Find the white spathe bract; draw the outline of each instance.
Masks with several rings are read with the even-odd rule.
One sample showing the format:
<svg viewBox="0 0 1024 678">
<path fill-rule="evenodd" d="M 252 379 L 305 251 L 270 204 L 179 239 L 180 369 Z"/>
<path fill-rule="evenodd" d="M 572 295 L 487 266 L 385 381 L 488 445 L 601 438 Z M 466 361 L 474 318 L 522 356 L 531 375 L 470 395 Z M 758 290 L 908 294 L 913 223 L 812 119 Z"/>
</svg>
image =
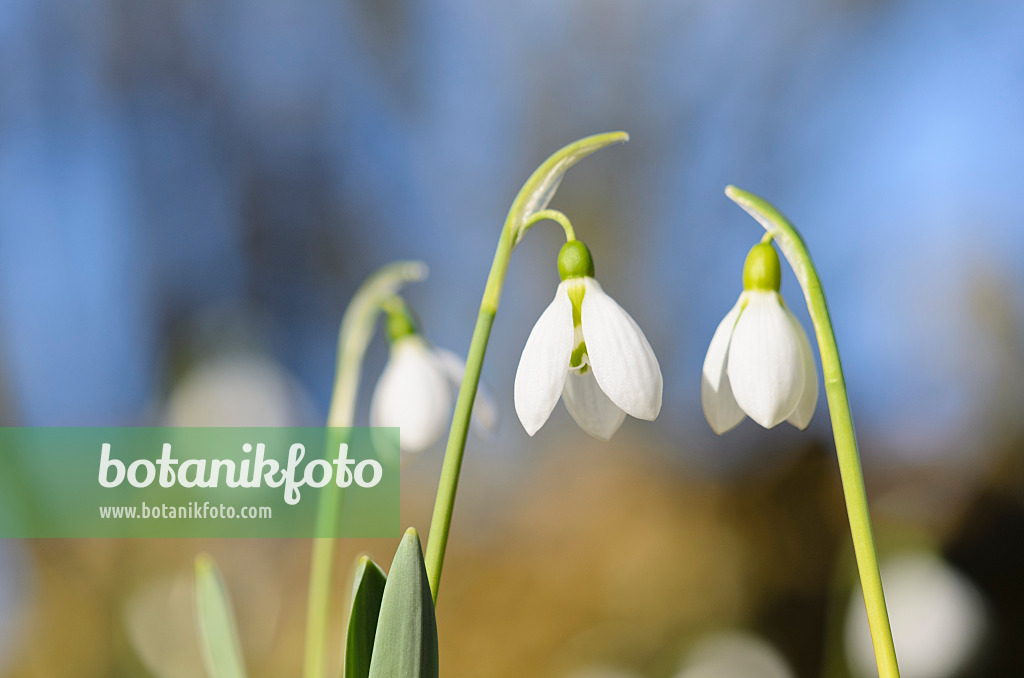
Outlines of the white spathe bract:
<svg viewBox="0 0 1024 678">
<path fill-rule="evenodd" d="M 604 440 L 610 439 L 628 414 L 640 419 L 654 420 L 660 412 L 663 386 L 659 364 L 643 333 L 632 318 L 605 292 L 593 277 L 578 277 L 564 281 L 559 285 L 554 299 L 538 320 L 526 343 L 515 378 L 514 395 L 516 411 L 527 433 L 532 436 L 546 422 L 561 396 L 574 420 L 588 433 Z M 580 324 L 574 324 L 573 302 L 570 292 L 580 301 Z"/>
<path fill-rule="evenodd" d="M 736 426 L 747 415 L 766 429 L 786 421 L 800 429 L 806 429 L 817 403 L 818 385 L 814 357 L 808 338 L 800 323 L 786 307 L 777 291 L 755 289 L 744 291 L 736 304 L 715 330 L 703 367 L 701 396 L 704 413 L 713 430 L 720 435 Z"/>
<path fill-rule="evenodd" d="M 397 339 L 391 347 L 388 361 L 374 390 L 371 403 L 370 422 L 373 427 L 400 427 L 400 448 L 403 453 L 419 452 L 435 443 L 448 429 L 453 405 L 453 391 L 461 382 L 465 366 L 464 361 L 450 351 L 433 347 L 417 333 Z M 497 421 L 497 411 L 490 397 L 480 387 L 474 405 L 474 419 L 487 430 L 493 430 Z"/>
</svg>

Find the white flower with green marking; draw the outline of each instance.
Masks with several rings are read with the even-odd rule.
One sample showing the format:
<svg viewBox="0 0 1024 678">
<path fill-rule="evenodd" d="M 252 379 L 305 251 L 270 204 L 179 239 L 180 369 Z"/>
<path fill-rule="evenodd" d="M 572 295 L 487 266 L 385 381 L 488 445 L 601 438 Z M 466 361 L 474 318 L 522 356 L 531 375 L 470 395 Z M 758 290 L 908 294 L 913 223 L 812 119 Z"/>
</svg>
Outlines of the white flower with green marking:
<svg viewBox="0 0 1024 678">
<path fill-rule="evenodd" d="M 462 381 L 466 363 L 453 352 L 433 346 L 417 331 L 404 305 L 396 304 L 387 309 L 387 333 L 390 345 L 388 361 L 375 387 L 371 401 L 370 422 L 373 427 L 400 427 L 400 448 L 403 453 L 419 452 L 438 441 L 448 429 L 453 405 L 453 393 Z M 481 387 L 474 402 L 474 420 L 487 431 L 493 430 L 497 422 L 497 410 L 490 396 Z"/>
<path fill-rule="evenodd" d="M 593 263 L 586 245 L 571 239 L 560 251 L 558 262 L 561 279 L 555 297 L 535 325 L 524 348 L 515 378 L 514 395 L 516 411 L 527 433 L 532 436 L 543 426 L 561 397 L 574 420 L 588 433 L 603 440 L 609 440 L 628 414 L 639 419 L 654 420 L 661 410 L 663 382 L 659 364 L 643 333 L 633 319 L 605 292 L 593 276 Z"/>
<path fill-rule="evenodd" d="M 715 433 L 721 434 L 733 428 L 746 416 L 769 429 L 785 420 L 800 429 L 806 429 L 814 412 L 818 395 L 817 373 L 812 349 L 803 327 L 786 306 L 779 292 L 781 269 L 778 256 L 770 243 L 761 243 L 752 248 L 744 267 L 744 290 L 736 304 L 719 325 L 713 336 L 703 367 L 701 398 L 705 416 Z"/>
</svg>

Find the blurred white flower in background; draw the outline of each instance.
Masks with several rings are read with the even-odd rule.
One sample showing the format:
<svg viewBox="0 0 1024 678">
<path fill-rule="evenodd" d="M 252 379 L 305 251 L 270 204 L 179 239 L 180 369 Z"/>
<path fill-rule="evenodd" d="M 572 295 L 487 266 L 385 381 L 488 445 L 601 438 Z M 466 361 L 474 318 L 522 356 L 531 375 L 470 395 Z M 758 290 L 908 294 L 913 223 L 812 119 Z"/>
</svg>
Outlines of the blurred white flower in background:
<svg viewBox="0 0 1024 678">
<path fill-rule="evenodd" d="M 751 634 L 736 631 L 717 634 L 708 637 L 699 642 L 689 653 L 680 671 L 673 678 L 794 678 L 795 675 L 780 652 L 765 641 Z"/>
<path fill-rule="evenodd" d="M 188 678 L 203 674 L 204 669 L 196 636 L 193 607 L 193 589 L 191 577 L 182 575 L 148 581 L 127 598 L 123 612 L 123 620 L 131 646 L 145 667 L 158 678 Z"/>
<path fill-rule="evenodd" d="M 391 342 L 388 361 L 375 387 L 371 401 L 370 424 L 375 427 L 400 427 L 400 447 L 403 454 L 420 452 L 438 441 L 450 426 L 455 394 L 461 383 L 466 363 L 453 352 L 433 346 L 418 333 L 413 332 L 394 338 Z M 478 432 L 491 432 L 496 428 L 498 420 L 497 408 L 482 383 L 478 388 L 474 403 L 473 418 Z"/>
<path fill-rule="evenodd" d="M 166 426 L 257 426 L 278 427 L 315 425 L 318 421 L 312 402 L 295 378 L 276 362 L 265 356 L 254 353 L 237 353 L 212 358 L 198 362 L 174 387 L 165 405 L 162 420 Z"/>
<path fill-rule="evenodd" d="M 912 553 L 885 560 L 880 567 L 900 671 L 902 678 L 944 678 L 960 675 L 978 656 L 989 628 L 987 606 L 981 594 L 970 581 L 936 556 L 925 553 Z M 848 663 L 853 674 L 859 678 L 873 678 L 878 674 L 862 595 L 858 586 L 850 598 L 845 625 L 845 644 Z"/>
<path fill-rule="evenodd" d="M 131 591 L 124 602 L 122 619 L 131 647 L 148 672 L 157 678 L 193 678 L 206 674 L 197 635 L 194 605 L 194 581 L 191 571 L 149 578 Z M 268 557 L 275 547 L 268 542 L 257 546 L 255 550 L 227 551 L 217 559 L 230 571 L 229 588 L 239 627 L 239 639 L 246 654 L 257 661 L 263 658 L 272 647 L 279 628 L 282 600 L 281 578 Z"/>
<path fill-rule="evenodd" d="M 713 336 L 703 365 L 701 395 L 704 414 L 712 429 L 719 435 L 737 426 L 746 414 L 763 427 L 771 428 L 785 420 L 800 429 L 807 427 L 814 412 L 818 396 L 817 376 L 813 351 L 803 327 L 785 305 L 779 292 L 781 270 L 778 256 L 771 243 L 760 243 L 751 249 L 744 266 L 744 289 L 735 305 L 720 323 Z"/>
</svg>

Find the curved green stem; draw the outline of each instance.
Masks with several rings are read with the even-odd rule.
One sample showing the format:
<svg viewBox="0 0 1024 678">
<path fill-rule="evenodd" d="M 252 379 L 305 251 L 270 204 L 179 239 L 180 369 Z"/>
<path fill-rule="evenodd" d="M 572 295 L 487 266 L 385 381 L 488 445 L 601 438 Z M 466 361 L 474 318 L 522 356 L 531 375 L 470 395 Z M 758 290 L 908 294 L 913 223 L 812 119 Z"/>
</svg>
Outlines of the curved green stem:
<svg viewBox="0 0 1024 678">
<path fill-rule="evenodd" d="M 328 427 L 346 428 L 352 426 L 364 355 L 383 303 L 392 298 L 403 284 L 424 279 L 427 273 L 426 266 L 420 262 L 404 261 L 383 266 L 371 275 L 355 293 L 344 314 L 339 335 L 336 375 L 327 422 Z M 305 678 L 323 678 L 326 668 L 326 652 L 335 541 L 333 537 L 317 536 L 313 541 L 307 609 L 304 674 Z M 332 483 L 320 494 L 314 535 L 333 535 L 340 517 L 341 491 Z"/>
<path fill-rule="evenodd" d="M 574 230 L 567 216 L 563 213 L 559 211 L 551 209 L 546 209 L 537 212 L 530 216 L 523 224 L 520 230 L 520 240 L 525 233 L 537 223 L 546 220 L 551 220 L 557 222 L 564 230 L 567 242 L 576 240 Z"/>
<path fill-rule="evenodd" d="M 880 678 L 899 678 L 899 672 L 881 580 L 869 513 L 865 488 L 846 387 L 837 345 L 821 283 L 801 235 L 776 208 L 762 198 L 730 185 L 725 189 L 726 195 L 754 217 L 776 241 L 789 262 L 802 288 L 817 337 L 842 483 L 858 569 Z"/>
<path fill-rule="evenodd" d="M 513 202 L 502 230 L 485 289 L 466 362 L 466 367 L 458 395 L 442 468 L 430 529 L 426 558 L 426 568 L 433 598 L 436 603 L 463 456 L 472 410 L 491 329 L 497 310 L 512 251 L 528 228 L 541 219 L 554 219 L 566 228 L 567 238 L 575 239 L 567 219 L 559 211 L 545 210 L 566 171 L 582 158 L 606 146 L 627 141 L 629 136 L 622 131 L 585 137 L 561 149 L 547 159 L 528 179 Z"/>
</svg>

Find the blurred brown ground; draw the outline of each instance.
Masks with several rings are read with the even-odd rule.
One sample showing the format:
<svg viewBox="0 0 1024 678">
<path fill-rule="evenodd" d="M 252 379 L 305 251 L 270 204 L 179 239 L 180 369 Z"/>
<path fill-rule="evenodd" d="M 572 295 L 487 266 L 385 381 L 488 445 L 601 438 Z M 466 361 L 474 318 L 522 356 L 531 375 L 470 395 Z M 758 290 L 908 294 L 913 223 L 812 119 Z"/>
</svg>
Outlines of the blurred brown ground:
<svg viewBox="0 0 1024 678">
<path fill-rule="evenodd" d="M 703 632 L 735 627 L 753 630 L 778 645 L 800 676 L 819 675 L 826 661 L 842 676 L 841 666 L 824 655 L 835 643 L 829 621 L 834 582 L 849 583 L 847 532 L 836 468 L 823 449 L 809 443 L 766 471 L 728 481 L 698 480 L 667 460 L 671 451 L 626 439 L 603 445 L 570 430 L 546 452 L 533 451 L 534 463 L 514 475 L 470 445 L 438 607 L 442 675 L 492 678 L 565 675 L 578 666 L 609 662 L 654 677 L 671 676 L 688 645 Z M 198 676 L 202 672 L 191 623 L 190 561 L 201 549 L 212 553 L 222 568 L 237 610 L 246 657 L 252 678 L 300 674 L 309 547 L 309 540 L 153 540 L 109 541 L 36 540 L 27 544 L 37 564 L 35 592 L 13 676 Z M 404 475 L 404 520 L 426 532 L 441 453 L 432 452 L 413 463 Z M 335 660 L 340 659 L 342 611 L 350 563 L 364 550 L 386 567 L 398 540 L 343 540 L 339 545 L 334 634 Z M 876 515 L 881 541 L 908 542 L 882 508 Z"/>
</svg>

